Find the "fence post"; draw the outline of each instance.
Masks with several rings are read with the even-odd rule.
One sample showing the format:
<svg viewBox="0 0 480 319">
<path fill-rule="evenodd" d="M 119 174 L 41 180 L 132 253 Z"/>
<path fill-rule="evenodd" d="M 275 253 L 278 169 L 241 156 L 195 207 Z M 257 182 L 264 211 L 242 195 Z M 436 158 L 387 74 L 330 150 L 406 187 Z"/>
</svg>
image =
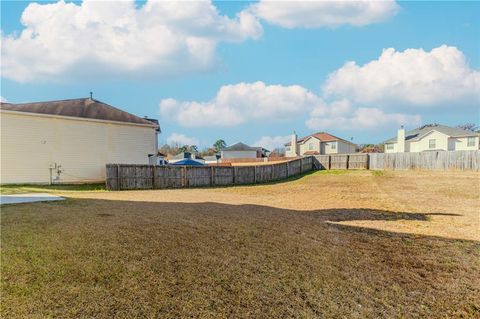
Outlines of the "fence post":
<svg viewBox="0 0 480 319">
<path fill-rule="evenodd" d="M 152 187 L 150 188 L 154 189 L 155 187 L 155 165 L 151 165 L 153 166 L 149 166 L 151 167 L 152 181 Z"/>
<path fill-rule="evenodd" d="M 120 166 L 118 163 L 117 165 L 116 175 L 117 179 L 117 184 L 116 186 L 117 190 L 121 190 L 120 174 Z"/>
<path fill-rule="evenodd" d="M 232 166 L 233 171 L 232 184 L 235 184 L 236 176 L 236 170 L 235 166 Z"/>
<path fill-rule="evenodd" d="M 187 187 L 187 179 L 186 166 L 182 166 L 182 187 Z"/>
<path fill-rule="evenodd" d="M 257 181 L 257 165 L 254 165 L 254 182 L 256 185 Z"/>
<path fill-rule="evenodd" d="M 214 186 L 214 166 L 211 166 L 211 186 Z"/>
<path fill-rule="evenodd" d="M 350 157 L 347 153 L 346 158 L 346 168 L 348 171 L 349 167 L 349 159 Z"/>
</svg>

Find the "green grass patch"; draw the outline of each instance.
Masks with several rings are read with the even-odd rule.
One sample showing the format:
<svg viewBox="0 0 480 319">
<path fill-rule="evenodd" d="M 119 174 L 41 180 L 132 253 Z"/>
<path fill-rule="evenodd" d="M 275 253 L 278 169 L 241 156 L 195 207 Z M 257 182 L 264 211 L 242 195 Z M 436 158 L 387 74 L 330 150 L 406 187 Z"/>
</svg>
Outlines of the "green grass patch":
<svg viewBox="0 0 480 319">
<path fill-rule="evenodd" d="M 32 193 L 67 192 L 79 192 L 106 191 L 104 184 L 73 184 L 51 185 L 31 185 L 26 184 L 20 185 L 0 185 L 0 193 L 6 195 L 11 194 Z"/>
<path fill-rule="evenodd" d="M 338 169 L 334 169 L 332 170 L 320 170 L 316 172 L 316 174 L 321 175 L 344 175 L 354 172 L 351 170 Z"/>
</svg>

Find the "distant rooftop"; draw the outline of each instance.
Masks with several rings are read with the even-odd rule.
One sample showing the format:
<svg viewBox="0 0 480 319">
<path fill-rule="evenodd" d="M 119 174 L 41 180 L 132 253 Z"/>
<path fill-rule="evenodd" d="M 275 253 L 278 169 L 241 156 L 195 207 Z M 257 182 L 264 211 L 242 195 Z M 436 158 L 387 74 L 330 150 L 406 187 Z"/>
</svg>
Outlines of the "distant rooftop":
<svg viewBox="0 0 480 319">
<path fill-rule="evenodd" d="M 427 124 L 420 127 L 406 132 L 405 136 L 405 140 L 412 141 L 416 141 L 429 132 L 433 130 L 437 131 L 446 135 L 453 137 L 459 137 L 478 136 L 478 133 L 460 128 L 451 127 L 439 124 Z M 393 143 L 397 141 L 397 136 L 389 139 L 383 143 Z"/>
</svg>

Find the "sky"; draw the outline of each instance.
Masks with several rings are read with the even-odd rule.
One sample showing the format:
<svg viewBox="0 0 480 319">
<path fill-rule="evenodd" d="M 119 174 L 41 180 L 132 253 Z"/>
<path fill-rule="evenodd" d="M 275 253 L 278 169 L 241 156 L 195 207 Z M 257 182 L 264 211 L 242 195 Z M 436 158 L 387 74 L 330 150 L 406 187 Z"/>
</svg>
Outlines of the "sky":
<svg viewBox="0 0 480 319">
<path fill-rule="evenodd" d="M 387 1 L 369 1 L 211 2 L 207 1 L 187 2 L 128 1 L 116 2 L 82 1 L 41 2 L 1 1 L 1 99 L 13 103 L 43 101 L 88 97 L 91 90 L 96 99 L 137 115 L 159 119 L 162 130 L 159 143 L 195 144 L 201 148 L 208 147 L 221 137 L 230 145 L 238 141 L 272 149 L 286 143 L 294 130 L 301 137 L 321 130 L 358 143 L 379 143 L 394 136 L 401 124 L 410 130 L 424 124 L 437 123 L 453 126 L 469 122 L 480 124 L 480 39 L 480 2 L 414 1 L 403 2 Z"/>
</svg>

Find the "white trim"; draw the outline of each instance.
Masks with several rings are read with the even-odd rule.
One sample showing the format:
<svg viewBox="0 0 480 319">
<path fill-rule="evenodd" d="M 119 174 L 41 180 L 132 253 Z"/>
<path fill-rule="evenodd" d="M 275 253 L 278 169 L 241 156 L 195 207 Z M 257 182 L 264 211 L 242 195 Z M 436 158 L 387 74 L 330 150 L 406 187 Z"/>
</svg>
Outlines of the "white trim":
<svg viewBox="0 0 480 319">
<path fill-rule="evenodd" d="M 67 116 L 47 114 L 28 112 L 16 111 L 0 109 L 0 113 L 3 113 L 16 115 L 33 116 L 52 118 L 56 118 L 68 120 L 81 121 L 94 122 L 107 123 L 119 125 L 129 125 L 133 126 L 152 127 L 150 128 L 155 129 L 158 127 L 154 124 L 147 124 L 127 122 L 96 119 L 79 117 Z"/>
</svg>

